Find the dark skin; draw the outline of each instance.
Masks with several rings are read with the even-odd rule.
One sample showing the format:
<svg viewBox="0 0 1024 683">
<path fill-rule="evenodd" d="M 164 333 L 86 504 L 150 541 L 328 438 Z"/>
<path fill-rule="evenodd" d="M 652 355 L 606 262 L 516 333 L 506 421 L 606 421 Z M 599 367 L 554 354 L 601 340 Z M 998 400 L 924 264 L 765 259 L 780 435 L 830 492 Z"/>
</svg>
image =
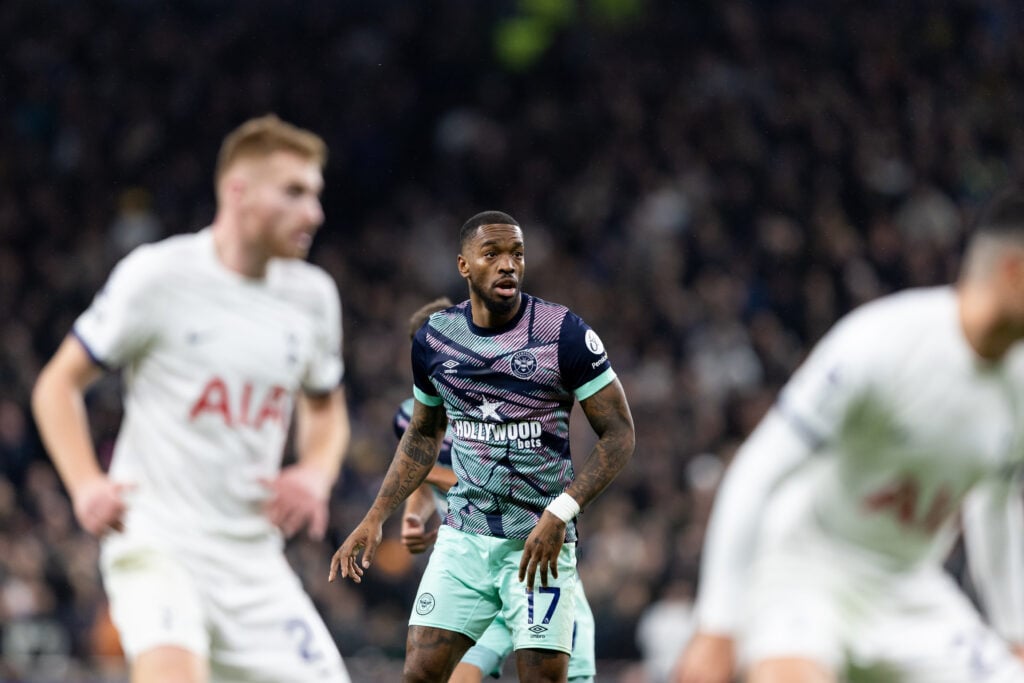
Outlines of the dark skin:
<svg viewBox="0 0 1024 683">
<path fill-rule="evenodd" d="M 336 552 L 331 563 L 330 582 L 339 574 L 358 583 L 369 566 L 381 541 L 383 523 L 424 480 L 435 463 L 444 433 L 445 415 L 443 406 L 430 407 L 416 400 L 410 425 L 404 434 L 375 501 L 367 515 Z M 521 285 L 526 264 L 521 228 L 511 225 L 482 225 L 463 245 L 456 264 L 469 286 L 473 322 L 480 327 L 498 327 L 512 320 L 522 303 Z M 633 421 L 621 384 L 615 380 L 579 404 L 599 439 L 566 490 L 584 509 L 607 487 L 632 456 L 635 440 Z M 410 626 L 404 675 L 404 681 L 445 681 L 473 641 L 465 635 L 433 627 Z M 525 542 L 518 578 L 532 591 L 539 573 L 541 586 L 547 586 L 549 575 L 558 578 L 557 560 L 565 538 L 567 524 L 546 510 Z M 568 653 L 538 649 L 522 649 L 515 651 L 520 681 L 533 683 L 566 681 Z M 356 561 L 362 551 L 362 562 Z"/>
</svg>

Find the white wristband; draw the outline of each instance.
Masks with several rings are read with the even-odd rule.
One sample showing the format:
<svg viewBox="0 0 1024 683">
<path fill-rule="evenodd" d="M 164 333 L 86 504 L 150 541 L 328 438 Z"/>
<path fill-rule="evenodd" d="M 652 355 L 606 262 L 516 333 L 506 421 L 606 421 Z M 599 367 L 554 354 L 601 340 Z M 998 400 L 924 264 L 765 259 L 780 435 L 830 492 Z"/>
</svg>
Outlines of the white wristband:
<svg viewBox="0 0 1024 683">
<path fill-rule="evenodd" d="M 580 511 L 580 507 L 578 503 L 570 494 L 563 492 L 550 503 L 545 509 L 550 512 L 564 522 L 567 523 L 577 516 Z"/>
</svg>

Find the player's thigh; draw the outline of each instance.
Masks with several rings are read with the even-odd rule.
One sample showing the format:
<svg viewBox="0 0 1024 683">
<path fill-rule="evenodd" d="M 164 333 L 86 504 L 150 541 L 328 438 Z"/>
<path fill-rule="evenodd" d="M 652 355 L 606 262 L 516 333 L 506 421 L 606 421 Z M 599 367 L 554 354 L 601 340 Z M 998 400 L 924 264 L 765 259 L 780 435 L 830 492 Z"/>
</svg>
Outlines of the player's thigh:
<svg viewBox="0 0 1024 683">
<path fill-rule="evenodd" d="M 812 660 L 800 658 L 777 658 L 775 659 L 764 659 L 753 664 L 749 669 L 745 679 L 746 683 L 838 683 L 838 677 L 819 663 Z"/>
<path fill-rule="evenodd" d="M 525 582 L 519 580 L 519 566 L 522 555 L 521 544 L 516 549 L 514 542 L 508 542 L 509 548 L 503 556 L 498 572 L 502 606 L 502 614 L 511 632 L 514 650 L 530 649 L 559 651 L 568 654 L 572 651 L 576 609 L 577 574 L 575 544 L 563 544 L 558 560 L 558 577 L 548 574 L 548 586 L 541 586 L 538 578 L 532 591 L 527 591 Z"/>
<path fill-rule="evenodd" d="M 515 655 L 518 676 L 520 683 L 560 683 L 566 680 L 569 654 L 565 652 L 548 649 L 534 649 L 527 648 L 516 650 Z"/>
<path fill-rule="evenodd" d="M 439 629 L 463 634 L 474 642 L 482 636 L 500 610 L 501 598 L 492 576 L 489 558 L 500 539 L 461 532 L 446 526 L 442 526 L 419 586 L 410 615 L 409 625 Z"/>
<path fill-rule="evenodd" d="M 193 652 L 176 646 L 161 646 L 145 650 L 134 659 L 131 668 L 131 683 L 204 683 L 209 680 L 209 668 L 206 660 Z"/>
<path fill-rule="evenodd" d="M 843 600 L 842 589 L 837 583 L 839 571 L 810 559 L 811 555 L 801 556 L 779 553 L 761 558 L 753 570 L 739 641 L 738 653 L 740 669 L 758 673 L 754 681 L 775 681 L 774 671 L 792 672 L 796 675 L 805 670 L 809 680 L 817 680 L 812 671 L 837 672 L 844 666 L 846 655 L 846 634 L 852 617 L 843 613 L 840 606 Z"/>
<path fill-rule="evenodd" d="M 408 683 L 424 681 L 447 681 L 464 653 L 473 645 L 473 641 L 464 634 L 449 630 L 425 626 L 410 625 L 408 630 L 405 661 L 403 671 L 403 680 Z"/>
<path fill-rule="evenodd" d="M 349 677 L 334 641 L 312 601 L 305 592 L 283 555 L 277 552 L 267 552 L 261 558 L 250 557 L 247 561 L 258 561 L 265 570 L 261 581 L 235 585 L 219 585 L 209 600 L 211 605 L 209 618 L 212 634 L 212 645 L 210 655 L 211 677 L 214 682 L 272 683 L 285 680 L 295 683 L 348 683 Z"/>
<path fill-rule="evenodd" d="M 137 539 L 121 536 L 105 540 L 100 561 L 104 586 L 110 605 L 111 618 L 119 633 L 122 649 L 133 664 L 143 653 L 160 648 L 174 648 L 168 652 L 187 651 L 200 661 L 205 661 L 209 653 L 209 636 L 205 624 L 206 608 L 201 589 L 187 564 L 174 555 Z"/>
</svg>

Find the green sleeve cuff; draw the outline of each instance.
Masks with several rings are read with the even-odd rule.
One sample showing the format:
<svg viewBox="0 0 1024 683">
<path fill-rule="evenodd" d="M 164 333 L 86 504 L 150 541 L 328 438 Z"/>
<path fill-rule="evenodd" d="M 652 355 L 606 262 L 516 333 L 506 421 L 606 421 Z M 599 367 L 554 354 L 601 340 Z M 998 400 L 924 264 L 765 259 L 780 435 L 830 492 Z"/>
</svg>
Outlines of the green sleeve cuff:
<svg viewBox="0 0 1024 683">
<path fill-rule="evenodd" d="M 602 374 L 576 389 L 574 393 L 577 400 L 582 401 L 588 398 L 612 382 L 617 376 L 613 369 L 609 367 Z"/>
<path fill-rule="evenodd" d="M 430 395 L 424 392 L 416 386 L 414 384 L 413 389 L 414 397 L 419 401 L 425 405 L 433 407 L 442 405 L 442 397 Z"/>
</svg>

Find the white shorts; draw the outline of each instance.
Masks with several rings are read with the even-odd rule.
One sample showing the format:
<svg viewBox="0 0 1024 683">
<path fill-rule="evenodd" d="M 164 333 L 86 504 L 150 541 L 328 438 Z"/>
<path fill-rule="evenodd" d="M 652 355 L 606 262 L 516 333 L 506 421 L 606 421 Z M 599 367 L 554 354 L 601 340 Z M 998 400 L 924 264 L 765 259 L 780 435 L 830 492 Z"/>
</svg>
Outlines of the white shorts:
<svg viewBox="0 0 1024 683">
<path fill-rule="evenodd" d="M 767 659 L 797 657 L 819 662 L 844 680 L 903 683 L 1001 683 L 1024 682 L 1024 665 L 1012 655 L 1006 643 L 989 628 L 951 578 L 937 566 L 919 570 L 912 575 L 884 572 L 866 561 L 826 543 L 803 543 L 798 550 L 766 552 L 755 563 L 750 590 L 749 612 L 741 634 L 741 659 L 746 665 Z"/>
<path fill-rule="evenodd" d="M 194 542 L 185 550 L 122 534 L 109 536 L 102 544 L 101 568 L 113 620 L 129 659 L 158 646 L 178 646 L 196 653 L 210 662 L 211 680 L 253 683 L 289 681 L 299 683 L 348 683 L 349 678 L 331 635 L 286 560 L 276 538 L 253 543 L 220 539 Z"/>
</svg>

